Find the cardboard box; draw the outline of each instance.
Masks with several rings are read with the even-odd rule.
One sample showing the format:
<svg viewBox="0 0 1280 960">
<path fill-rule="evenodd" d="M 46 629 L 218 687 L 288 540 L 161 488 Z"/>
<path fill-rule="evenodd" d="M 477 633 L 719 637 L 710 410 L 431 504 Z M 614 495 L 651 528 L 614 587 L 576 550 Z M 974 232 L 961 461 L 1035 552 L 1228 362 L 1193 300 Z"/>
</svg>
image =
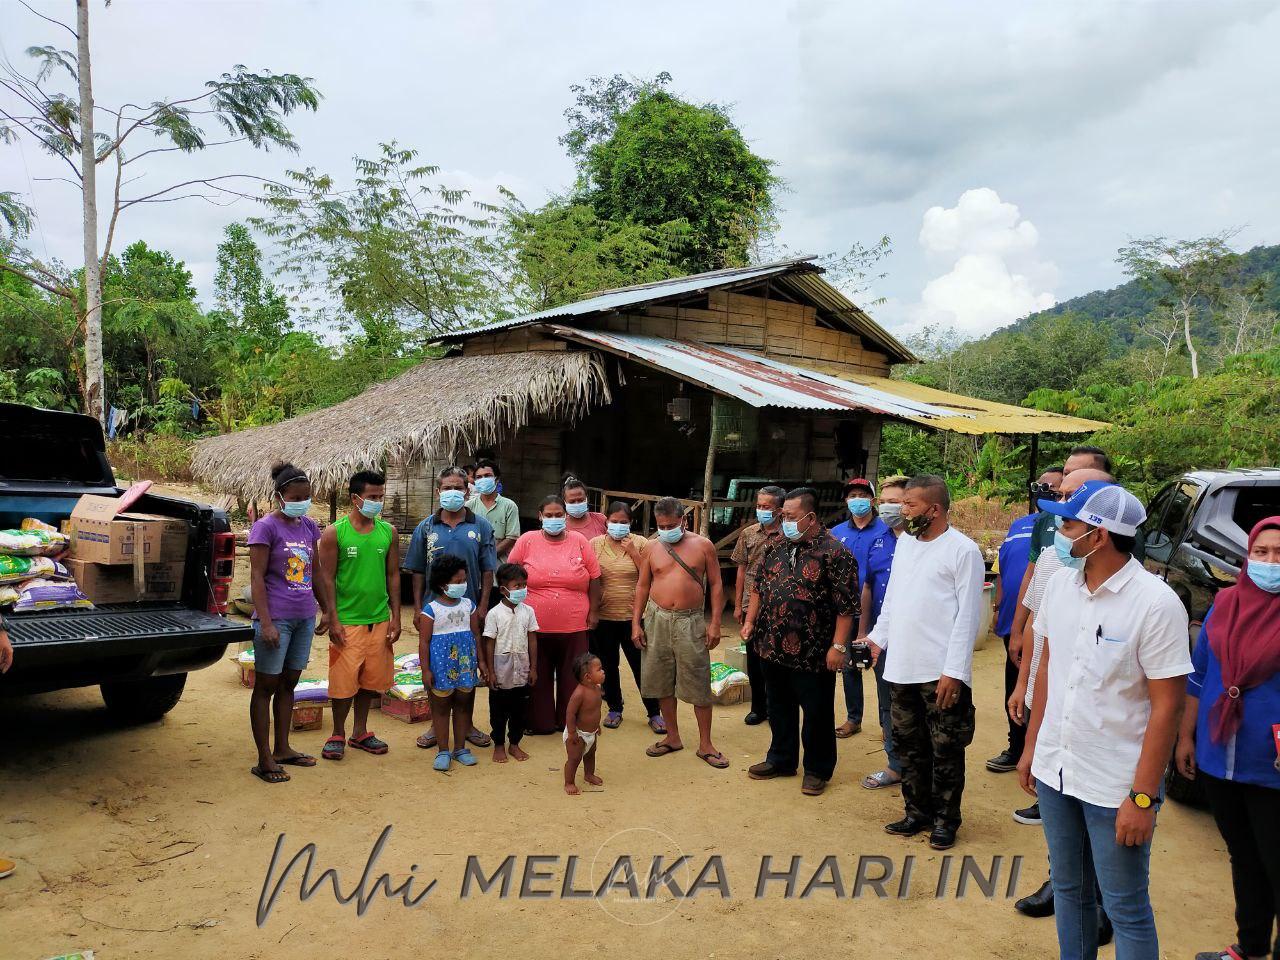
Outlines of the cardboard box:
<svg viewBox="0 0 1280 960">
<path fill-rule="evenodd" d="M 302 731 L 320 729 L 323 724 L 323 711 L 328 706 L 328 702 L 320 702 L 311 701 L 295 703 L 293 708 L 291 730 Z"/>
<path fill-rule="evenodd" d="M 426 721 L 431 718 L 430 700 L 426 697 L 402 700 L 384 694 L 381 698 L 381 706 L 383 714 L 406 723 L 414 723 Z"/>
<path fill-rule="evenodd" d="M 136 581 L 134 566 L 100 564 L 79 559 L 70 559 L 66 563 L 79 588 L 96 605 L 142 601 L 172 600 L 181 597 L 185 565 L 181 563 L 146 563 L 141 565 L 141 585 Z"/>
<path fill-rule="evenodd" d="M 140 553 L 144 563 L 179 563 L 185 560 L 188 537 L 187 524 L 183 520 L 142 513 L 118 513 L 119 501 L 113 498 L 86 495 L 80 498 L 72 512 L 69 524 L 72 541 L 71 555 L 79 560 L 103 564 L 133 564 L 136 555 Z"/>
<path fill-rule="evenodd" d="M 738 643 L 724 648 L 723 653 L 723 662 L 727 665 L 743 672 L 747 672 L 747 664 L 745 643 Z"/>
</svg>

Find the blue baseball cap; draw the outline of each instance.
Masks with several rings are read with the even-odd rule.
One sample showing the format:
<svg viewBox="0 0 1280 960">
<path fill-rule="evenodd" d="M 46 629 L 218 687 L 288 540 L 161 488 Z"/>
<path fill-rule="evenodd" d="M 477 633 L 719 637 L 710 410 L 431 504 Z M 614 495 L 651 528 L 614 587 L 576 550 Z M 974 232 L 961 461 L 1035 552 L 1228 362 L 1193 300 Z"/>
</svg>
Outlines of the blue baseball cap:
<svg viewBox="0 0 1280 960">
<path fill-rule="evenodd" d="M 1078 520 L 1123 536 L 1136 536 L 1139 527 L 1146 518 L 1146 511 L 1140 501 L 1129 491 L 1109 481 L 1094 480 L 1083 483 L 1064 502 L 1042 499 L 1037 501 L 1039 506 L 1045 512 L 1068 519 Z"/>
</svg>

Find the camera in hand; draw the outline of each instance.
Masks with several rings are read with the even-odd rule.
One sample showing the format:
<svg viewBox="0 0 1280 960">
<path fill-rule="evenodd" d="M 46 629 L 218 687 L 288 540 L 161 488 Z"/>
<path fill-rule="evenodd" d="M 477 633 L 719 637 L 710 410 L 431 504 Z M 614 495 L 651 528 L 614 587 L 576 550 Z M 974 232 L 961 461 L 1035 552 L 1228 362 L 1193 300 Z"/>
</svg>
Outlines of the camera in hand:
<svg viewBox="0 0 1280 960">
<path fill-rule="evenodd" d="M 849 652 L 850 666 L 856 667 L 860 669 L 870 669 L 873 665 L 873 659 L 871 650 L 869 644 L 865 642 L 855 642 L 849 645 Z"/>
</svg>

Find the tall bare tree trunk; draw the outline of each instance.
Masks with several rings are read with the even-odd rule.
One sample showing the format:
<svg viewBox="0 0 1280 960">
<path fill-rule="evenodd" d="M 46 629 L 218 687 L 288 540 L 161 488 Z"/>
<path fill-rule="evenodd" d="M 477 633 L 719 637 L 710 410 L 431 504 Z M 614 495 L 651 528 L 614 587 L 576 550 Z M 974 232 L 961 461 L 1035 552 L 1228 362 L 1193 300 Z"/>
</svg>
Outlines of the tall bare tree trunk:
<svg viewBox="0 0 1280 960">
<path fill-rule="evenodd" d="M 105 426 L 104 381 L 101 304 L 101 278 L 97 236 L 96 157 L 90 56 L 88 10 L 89 0 L 76 0 L 77 12 L 79 107 L 81 154 L 85 302 L 84 306 L 85 368 L 85 389 L 83 397 L 85 412 L 95 417 Z"/>
<path fill-rule="evenodd" d="M 1190 360 L 1192 379 L 1198 379 L 1198 354 L 1195 348 L 1191 330 L 1191 322 L 1192 312 L 1189 305 L 1184 305 L 1182 312 L 1184 337 Z"/>
</svg>

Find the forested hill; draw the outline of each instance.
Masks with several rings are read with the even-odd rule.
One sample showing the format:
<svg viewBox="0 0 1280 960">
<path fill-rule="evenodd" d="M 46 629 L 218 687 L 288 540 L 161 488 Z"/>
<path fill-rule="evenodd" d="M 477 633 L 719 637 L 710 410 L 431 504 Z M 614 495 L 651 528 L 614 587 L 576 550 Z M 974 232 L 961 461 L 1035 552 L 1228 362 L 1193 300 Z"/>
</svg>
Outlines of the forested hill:
<svg viewBox="0 0 1280 960">
<path fill-rule="evenodd" d="M 1134 343 L 1134 329 L 1136 321 L 1151 314 L 1157 306 L 1157 294 L 1146 288 L 1137 279 L 1107 290 L 1095 291 L 1063 301 L 1046 310 L 1034 313 L 1015 322 L 1004 329 L 1021 332 L 1032 326 L 1041 318 L 1069 313 L 1081 318 L 1092 320 L 1111 329 L 1118 344 L 1128 345 Z M 1271 309 L 1280 312 L 1280 245 L 1256 247 L 1240 255 L 1240 276 L 1245 282 L 1264 275 L 1269 281 L 1263 300 Z"/>
</svg>

